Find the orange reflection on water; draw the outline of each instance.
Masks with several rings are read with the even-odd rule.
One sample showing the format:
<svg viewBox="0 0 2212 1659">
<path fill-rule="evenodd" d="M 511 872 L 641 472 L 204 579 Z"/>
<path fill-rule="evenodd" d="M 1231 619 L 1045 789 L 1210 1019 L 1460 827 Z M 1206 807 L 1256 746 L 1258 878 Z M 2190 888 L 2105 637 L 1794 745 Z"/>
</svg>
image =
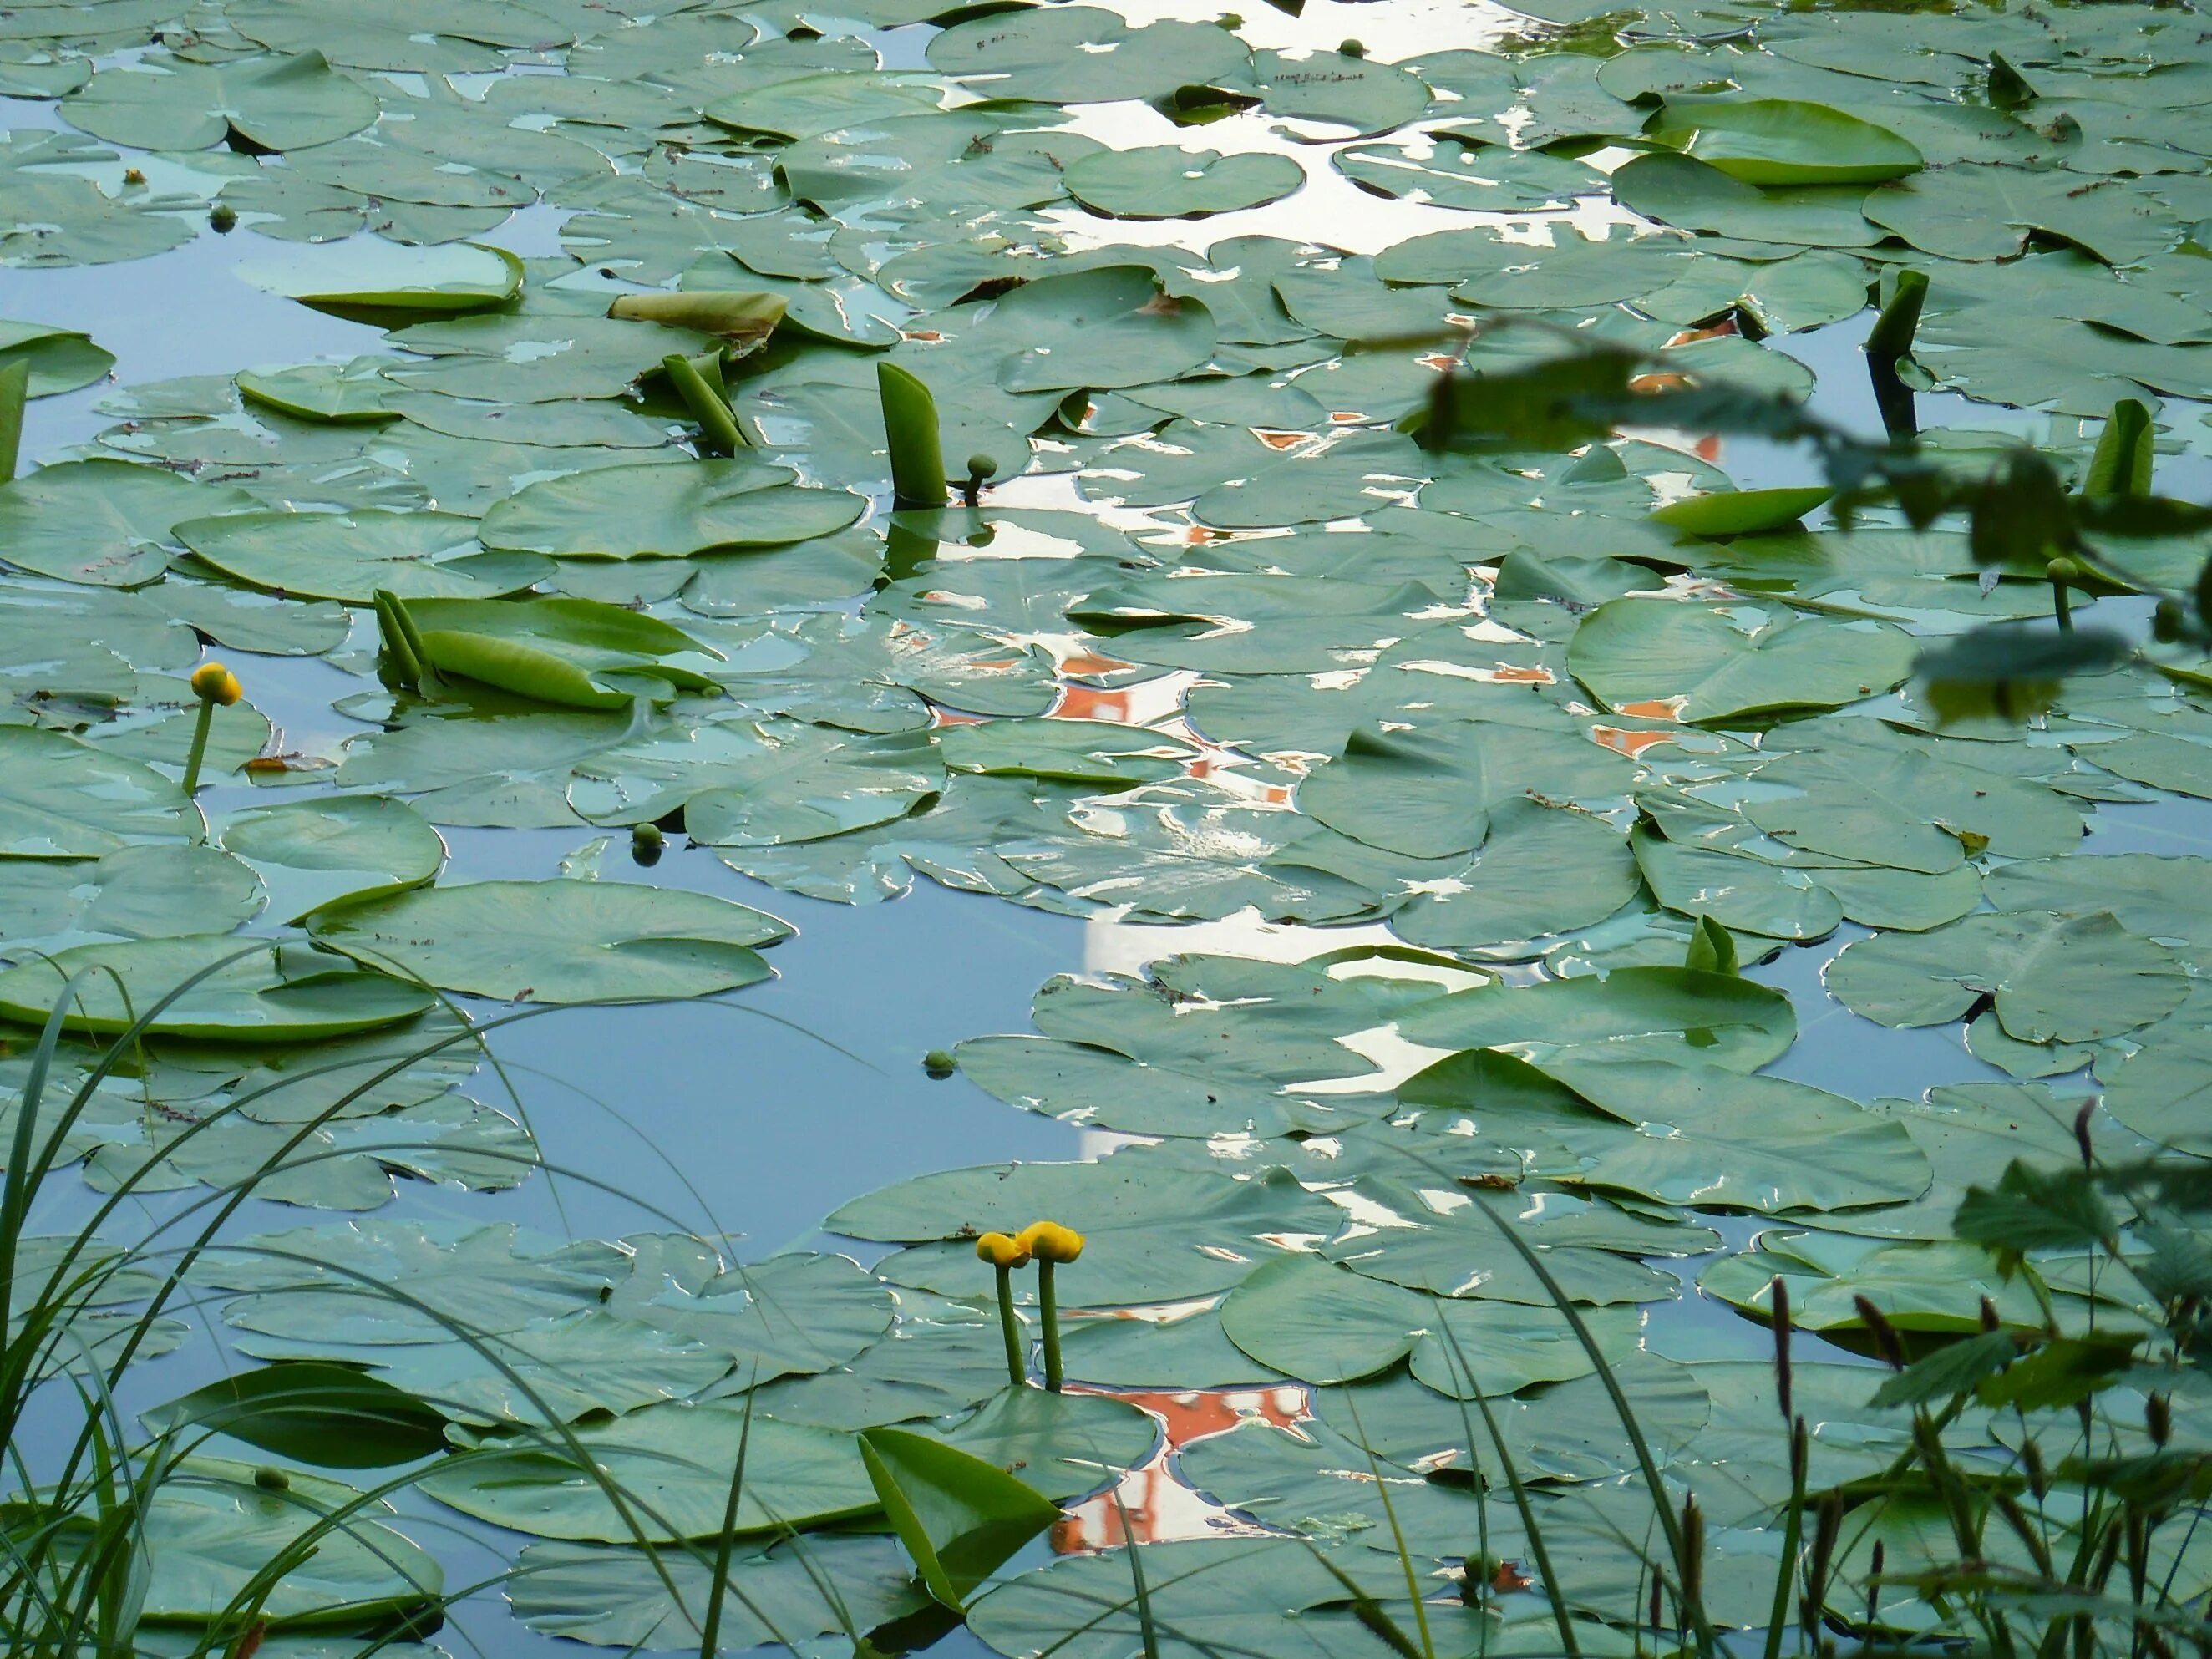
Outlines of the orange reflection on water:
<svg viewBox="0 0 2212 1659">
<path fill-rule="evenodd" d="M 1685 694 L 1669 697 L 1652 698 L 1632 701 L 1617 705 L 1616 712 L 1638 718 L 1664 720 L 1679 720 L 1687 700 Z"/>
<path fill-rule="evenodd" d="M 1597 744 L 1632 759 L 1636 759 L 1648 749 L 1675 741 L 1674 734 L 1662 731 L 1626 729 L 1601 725 L 1590 727 L 1590 735 Z"/>
<path fill-rule="evenodd" d="M 1492 676 L 1496 683 L 1509 684 L 1552 684 L 1556 683 L 1556 678 L 1549 670 L 1539 665 L 1518 665 L 1500 664 Z"/>
<path fill-rule="evenodd" d="M 1194 1441 L 1231 1430 L 1254 1418 L 1285 1429 L 1310 1415 L 1308 1392 L 1303 1385 L 1284 1384 L 1267 1388 L 1144 1391 L 1071 1388 L 1070 1391 L 1107 1395 L 1134 1404 L 1163 1424 L 1163 1443 L 1144 1463 L 1129 1471 L 1115 1491 L 1100 1493 L 1074 1508 L 1051 1528 L 1049 1541 L 1055 1553 L 1065 1554 L 1095 1551 L 1133 1542 L 1146 1543 L 1202 1537 L 1266 1535 L 1267 1529 L 1234 1516 L 1178 1479 L 1170 1467 L 1174 1452 Z"/>
</svg>

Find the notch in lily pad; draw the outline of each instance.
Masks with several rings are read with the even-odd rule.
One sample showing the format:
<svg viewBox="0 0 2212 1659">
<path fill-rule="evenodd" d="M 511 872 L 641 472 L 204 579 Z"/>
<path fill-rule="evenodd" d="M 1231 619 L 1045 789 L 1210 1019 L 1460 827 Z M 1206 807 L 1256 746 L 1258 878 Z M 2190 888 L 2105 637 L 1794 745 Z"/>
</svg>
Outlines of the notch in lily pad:
<svg viewBox="0 0 2212 1659">
<path fill-rule="evenodd" d="M 1058 1507 L 1024 1483 L 994 1465 L 935 1438 L 893 1427 L 866 1429 L 858 1437 L 863 1464 L 892 1528 L 915 1561 L 923 1584 L 937 1601 L 955 1611 L 964 1611 L 965 1600 L 991 1573 L 1060 1516 Z"/>
<path fill-rule="evenodd" d="M 933 508 L 945 506 L 948 495 L 939 418 L 934 399 L 927 385 L 910 372 L 890 362 L 877 364 L 878 380 L 896 506 L 901 508 Z"/>
</svg>

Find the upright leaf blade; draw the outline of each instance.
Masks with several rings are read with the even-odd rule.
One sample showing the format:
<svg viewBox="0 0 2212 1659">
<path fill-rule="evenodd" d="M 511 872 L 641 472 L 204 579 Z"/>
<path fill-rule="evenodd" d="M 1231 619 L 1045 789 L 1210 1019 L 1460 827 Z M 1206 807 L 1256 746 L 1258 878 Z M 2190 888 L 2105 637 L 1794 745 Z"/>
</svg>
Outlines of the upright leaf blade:
<svg viewBox="0 0 2212 1659">
<path fill-rule="evenodd" d="M 989 1573 L 1060 1516 L 1059 1508 L 1022 1481 L 985 1461 L 930 1437 L 892 1428 L 876 1428 L 859 1435 L 861 1456 L 876 1492 L 932 1595 L 956 1611 Z"/>
</svg>

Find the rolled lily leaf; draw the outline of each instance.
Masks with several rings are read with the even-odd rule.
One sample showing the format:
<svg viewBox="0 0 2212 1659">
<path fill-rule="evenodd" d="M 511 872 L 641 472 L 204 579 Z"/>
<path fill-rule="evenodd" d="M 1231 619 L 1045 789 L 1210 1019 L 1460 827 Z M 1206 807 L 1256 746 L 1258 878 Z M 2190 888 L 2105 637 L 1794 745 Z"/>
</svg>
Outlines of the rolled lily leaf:
<svg viewBox="0 0 2212 1659">
<path fill-rule="evenodd" d="M 699 445 L 704 452 L 729 456 L 747 445 L 725 399 L 687 357 L 673 353 L 663 359 L 663 370 L 699 425 Z"/>
<path fill-rule="evenodd" d="M 1778 531 L 1794 525 L 1806 514 L 1824 504 L 1833 492 L 1822 485 L 1716 492 L 1688 496 L 1652 511 L 1650 520 L 1698 538 L 1717 538 Z"/>
<path fill-rule="evenodd" d="M 956 1611 L 964 1611 L 964 1599 L 995 1569 L 1060 1516 L 1059 1508 L 1025 1483 L 989 1462 L 932 1437 L 890 1428 L 875 1428 L 859 1436 L 861 1455 L 872 1483 L 899 1538 L 915 1560 L 924 1584 L 937 1600 Z"/>
<path fill-rule="evenodd" d="M 887 362 L 877 364 L 878 380 L 897 507 L 941 507 L 947 501 L 946 478 L 936 405 L 927 386 L 909 372 Z"/>
<path fill-rule="evenodd" d="M 2142 497 L 2150 495 L 2154 461 L 2153 424 L 2149 409 L 2139 399 L 2124 398 L 2115 404 L 2098 441 L 2081 486 L 2082 495 Z"/>
<path fill-rule="evenodd" d="M 720 654 L 671 624 L 599 600 L 539 597 L 514 600 L 398 599 L 386 595 L 378 606 L 387 643 L 405 672 L 410 657 L 422 668 L 464 678 L 556 706 L 594 709 L 623 708 L 640 696 L 663 702 L 679 690 L 714 692 L 715 681 L 665 659 L 690 654 L 718 659 Z"/>
<path fill-rule="evenodd" d="M 695 290 L 682 292 L 625 294 L 613 300 L 607 313 L 611 318 L 653 322 L 723 337 L 743 350 L 763 345 L 785 315 L 786 301 L 777 295 L 754 291 Z"/>
</svg>

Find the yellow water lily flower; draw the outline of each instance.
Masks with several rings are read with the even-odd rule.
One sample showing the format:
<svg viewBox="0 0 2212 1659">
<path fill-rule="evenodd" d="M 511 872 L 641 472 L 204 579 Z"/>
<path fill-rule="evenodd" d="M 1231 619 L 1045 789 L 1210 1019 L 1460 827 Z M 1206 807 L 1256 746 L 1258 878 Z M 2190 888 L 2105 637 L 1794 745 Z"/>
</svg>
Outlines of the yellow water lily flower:
<svg viewBox="0 0 2212 1659">
<path fill-rule="evenodd" d="M 1031 1259 L 1031 1251 L 1023 1241 L 1001 1232 L 992 1231 L 979 1236 L 975 1242 L 975 1253 L 978 1258 L 1000 1269 L 1012 1270 L 1027 1266 Z"/>
<path fill-rule="evenodd" d="M 1064 1264 L 1074 1262 L 1081 1255 L 1086 1241 L 1081 1233 L 1048 1219 L 1033 1222 L 1018 1235 L 1015 1242 L 1038 1261 Z"/>
<path fill-rule="evenodd" d="M 223 706 L 230 706 L 239 702 L 243 696 L 242 684 L 235 675 L 219 661 L 210 661 L 195 669 L 190 678 L 190 685 L 194 693 L 205 702 Z"/>
</svg>

